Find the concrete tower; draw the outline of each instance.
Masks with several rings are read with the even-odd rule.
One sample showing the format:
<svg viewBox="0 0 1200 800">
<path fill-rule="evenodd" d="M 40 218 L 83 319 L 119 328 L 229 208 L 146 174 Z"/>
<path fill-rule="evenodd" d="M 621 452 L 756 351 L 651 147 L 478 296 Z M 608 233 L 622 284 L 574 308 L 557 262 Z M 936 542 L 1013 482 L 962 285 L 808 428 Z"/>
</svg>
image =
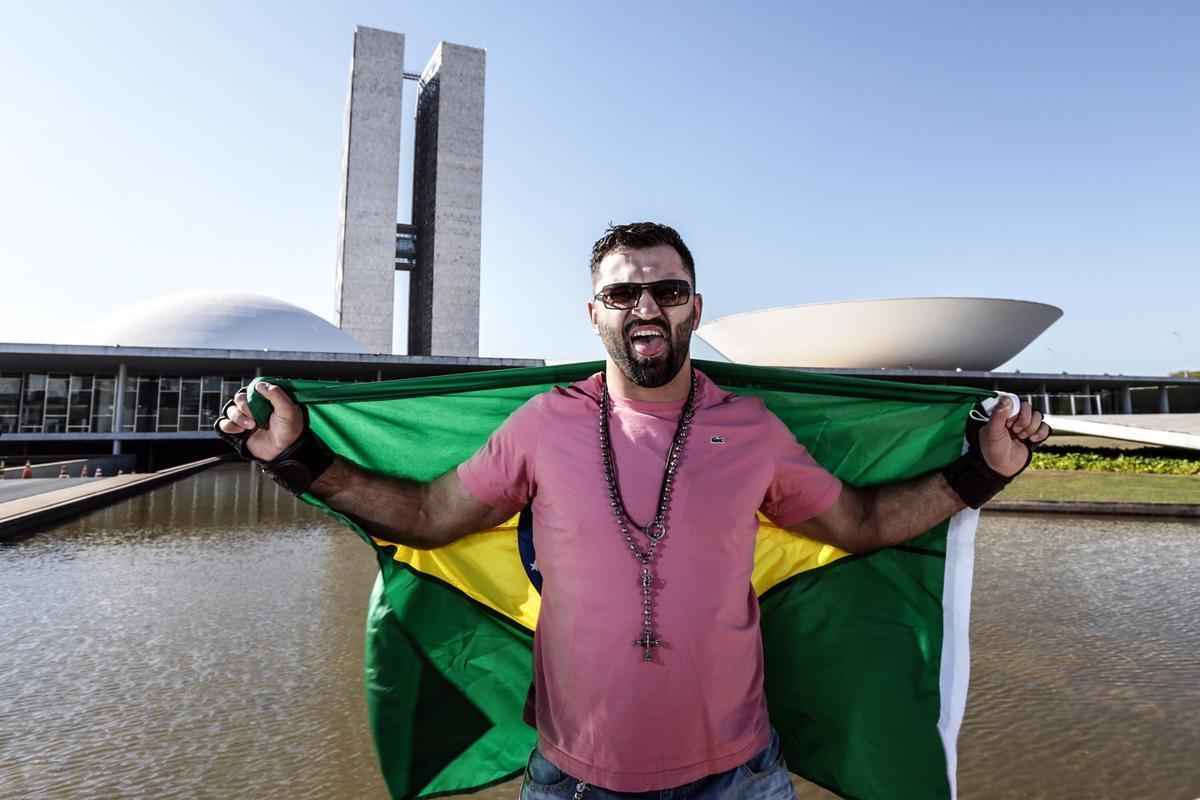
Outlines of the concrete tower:
<svg viewBox="0 0 1200 800">
<path fill-rule="evenodd" d="M 404 35 L 359 26 L 356 30 L 348 105 L 336 285 L 337 324 L 372 352 L 391 353 L 393 337 L 394 274 L 397 269 L 410 270 L 408 352 L 412 355 L 478 356 L 483 110 L 485 51 L 442 42 L 420 76 L 403 72 Z M 404 79 L 419 80 L 414 145 L 412 224 L 397 223 L 402 85 Z"/>
<path fill-rule="evenodd" d="M 485 50 L 442 42 L 422 73 L 417 104 L 413 191 L 413 223 L 417 232 L 416 265 L 410 278 L 408 350 L 409 354 L 478 356 Z"/>
<path fill-rule="evenodd" d="M 394 271 L 401 139 L 404 35 L 360 26 L 355 31 L 350 90 L 347 104 L 336 276 L 336 321 L 339 326 L 373 353 L 391 353 L 393 337 Z"/>
</svg>

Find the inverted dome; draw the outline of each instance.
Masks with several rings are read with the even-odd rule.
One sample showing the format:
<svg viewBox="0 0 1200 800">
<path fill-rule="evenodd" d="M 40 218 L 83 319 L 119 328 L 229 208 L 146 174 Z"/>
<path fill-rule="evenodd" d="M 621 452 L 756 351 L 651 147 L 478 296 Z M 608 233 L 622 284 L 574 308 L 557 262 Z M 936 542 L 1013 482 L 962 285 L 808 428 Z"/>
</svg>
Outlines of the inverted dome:
<svg viewBox="0 0 1200 800">
<path fill-rule="evenodd" d="M 730 315 L 701 326 L 696 334 L 732 361 L 754 365 L 831 368 L 856 368 L 993 370 L 1017 355 L 1064 313 L 1053 305 L 1011 299 L 938 297 L 853 301 L 794 306 Z"/>
<path fill-rule="evenodd" d="M 367 353 L 366 349 L 348 334 L 310 311 L 276 299 L 256 294 L 231 292 L 203 292 L 166 296 L 122 310 L 102 323 L 94 340 L 95 344 L 134 347 L 245 349 L 340 353 Z"/>
</svg>

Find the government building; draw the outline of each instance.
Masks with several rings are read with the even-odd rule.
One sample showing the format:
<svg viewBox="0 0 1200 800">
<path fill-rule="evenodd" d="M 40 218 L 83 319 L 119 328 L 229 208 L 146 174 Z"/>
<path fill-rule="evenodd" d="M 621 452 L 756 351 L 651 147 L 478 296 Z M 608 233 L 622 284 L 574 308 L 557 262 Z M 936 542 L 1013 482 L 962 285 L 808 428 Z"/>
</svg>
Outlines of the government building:
<svg viewBox="0 0 1200 800">
<path fill-rule="evenodd" d="M 362 27 L 355 31 L 346 114 L 334 298 L 335 325 L 302 308 L 273 298 L 237 293 L 195 293 L 137 304 L 86 344 L 0 344 L 0 478 L 25 464 L 104 455 L 110 468 L 153 470 L 229 451 L 211 431 L 224 400 L 256 376 L 365 381 L 542 365 L 542 360 L 479 357 L 479 328 L 485 51 L 442 42 L 419 73 L 406 71 L 404 34 Z M 1014 392 L 1041 410 L 1059 414 L 1122 414 L 1200 411 L 1200 379 L 1135 376 L 1000 373 L 993 370 L 1013 357 L 1063 314 L 1056 307 L 1019 300 L 964 298 L 901 298 L 889 300 L 811 305 L 737 313 L 702 326 L 697 334 L 732 361 L 916 382 L 965 385 Z M 410 82 L 417 93 L 413 138 L 412 219 L 397 222 L 403 89 Z M 393 355 L 395 272 L 409 272 L 407 355 Z"/>
<path fill-rule="evenodd" d="M 257 375 L 348 381 L 370 381 L 480 370 L 543 365 L 541 360 L 485 358 L 470 356 L 409 356 L 369 353 L 346 333 L 315 314 L 281 301 L 254 295 L 209 293 L 166 298 L 129 314 L 125 324 L 104 334 L 113 344 L 85 345 L 0 343 L 0 458 L 7 466 L 89 456 L 125 454 L 126 469 L 152 470 L 228 451 L 211 430 L 224 401 Z"/>
</svg>

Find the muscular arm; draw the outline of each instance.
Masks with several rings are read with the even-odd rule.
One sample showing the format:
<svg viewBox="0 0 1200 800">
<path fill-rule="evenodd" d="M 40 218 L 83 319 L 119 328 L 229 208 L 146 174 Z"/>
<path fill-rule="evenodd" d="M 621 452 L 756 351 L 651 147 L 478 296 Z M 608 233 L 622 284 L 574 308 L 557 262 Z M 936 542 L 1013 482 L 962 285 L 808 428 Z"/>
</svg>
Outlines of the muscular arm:
<svg viewBox="0 0 1200 800">
<path fill-rule="evenodd" d="M 841 495 L 832 507 L 805 523 L 805 534 L 848 551 L 859 553 L 902 543 L 920 534 L 967 506 L 940 470 L 911 480 L 869 488 L 857 488 L 844 485 Z M 1011 401 L 1005 397 L 999 402 L 986 425 L 979 432 L 979 454 L 986 464 L 1000 476 L 1011 480 L 1028 465 L 1031 449 L 1050 435 L 1050 429 L 1042 420 L 1042 415 L 1025 405 L 1015 414 L 1011 413 Z"/>
<path fill-rule="evenodd" d="M 829 509 L 805 523 L 803 534 L 853 553 L 861 553 L 901 543 L 917 536 L 966 506 L 939 471 L 909 480 L 875 487 L 861 488 L 844 485 L 837 501 Z"/>
<path fill-rule="evenodd" d="M 341 458 L 336 459 L 307 489 L 337 510 L 354 517 L 369 535 L 419 549 L 429 549 L 446 545 L 467 534 L 494 527 L 510 516 L 477 500 L 466 488 L 454 469 L 428 484 L 372 473 Z M 282 387 L 268 383 L 259 383 L 256 391 L 266 398 L 272 406 L 268 424 L 261 427 L 255 422 L 245 388 L 235 394 L 218 423 L 220 431 L 228 435 L 241 435 L 249 456 L 260 462 L 269 462 L 297 440 L 305 431 L 304 414 Z"/>
<path fill-rule="evenodd" d="M 382 475 L 365 470 L 339 457 L 334 462 L 312 485 L 311 491 L 335 509 L 354 517 L 369 535 L 418 549 L 430 549 L 446 545 L 468 534 L 494 527 L 511 516 L 479 501 L 466 489 L 455 470 L 451 470 L 428 484 Z"/>
</svg>

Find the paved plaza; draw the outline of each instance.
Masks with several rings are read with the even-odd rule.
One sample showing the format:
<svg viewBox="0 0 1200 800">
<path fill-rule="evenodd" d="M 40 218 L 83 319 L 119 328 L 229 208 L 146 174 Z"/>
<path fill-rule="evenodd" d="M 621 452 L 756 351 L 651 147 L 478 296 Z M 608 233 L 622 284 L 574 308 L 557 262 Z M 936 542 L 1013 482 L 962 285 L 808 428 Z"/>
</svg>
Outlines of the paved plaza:
<svg viewBox="0 0 1200 800">
<path fill-rule="evenodd" d="M 1184 414 L 1089 415 L 1047 415 L 1046 420 L 1054 429 L 1056 434 L 1074 434 L 1155 445 L 1200 450 L 1200 413 Z"/>
</svg>

